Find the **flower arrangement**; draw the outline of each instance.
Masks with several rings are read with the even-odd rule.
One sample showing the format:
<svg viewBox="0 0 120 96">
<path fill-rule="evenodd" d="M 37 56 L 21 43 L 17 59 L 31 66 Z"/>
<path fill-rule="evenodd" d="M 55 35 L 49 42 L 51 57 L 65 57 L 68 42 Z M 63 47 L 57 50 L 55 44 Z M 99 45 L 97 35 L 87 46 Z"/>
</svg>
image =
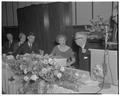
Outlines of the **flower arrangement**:
<svg viewBox="0 0 120 96">
<path fill-rule="evenodd" d="M 102 65 L 98 64 L 94 66 L 93 70 L 93 74 L 95 79 L 102 80 L 104 75 L 103 73 L 103 69 Z"/>
<path fill-rule="evenodd" d="M 77 73 L 75 72 L 77 74 L 70 73 L 70 69 L 72 71 L 70 68 L 68 71 L 68 69 L 59 65 L 55 60 L 55 58 L 48 55 L 44 55 L 32 54 L 26 54 L 24 55 L 20 55 L 13 59 L 6 60 L 7 63 L 9 63 L 9 65 L 12 70 L 15 74 L 16 75 L 18 75 L 22 77 L 22 83 L 23 87 L 21 88 L 20 89 L 18 93 L 25 93 L 30 92 L 34 93 L 39 92 L 37 93 L 42 93 L 47 92 L 44 90 L 47 90 L 47 86 L 53 84 L 57 84 L 66 88 L 68 88 L 72 90 L 76 89 L 77 90 L 79 86 L 79 83 L 78 85 L 76 84 L 81 82 L 78 82 L 80 78 L 79 77 Z M 67 83 L 64 84 L 64 82 L 67 82 Z M 42 92 L 39 90 L 43 90 Z M 67 85 L 70 84 L 70 86 Z M 63 83 L 59 83 L 62 82 L 63 82 Z"/>
<path fill-rule="evenodd" d="M 107 23 L 102 16 L 96 16 L 98 17 L 91 20 L 90 21 L 92 25 L 91 30 L 90 28 L 90 32 L 104 32 L 106 30 L 105 27 L 107 25 L 109 25 Z"/>
<path fill-rule="evenodd" d="M 23 77 L 22 82 L 23 80 L 23 85 L 26 85 L 22 88 L 25 90 L 27 89 L 34 90 L 29 88 L 31 85 L 31 83 L 34 87 L 35 84 L 32 84 L 31 81 L 35 83 L 39 81 L 39 83 L 42 79 L 43 80 L 48 83 L 53 83 L 60 79 L 61 78 L 64 71 L 65 70 L 64 67 L 58 66 L 56 62 L 53 58 L 48 55 L 43 55 L 45 56 L 34 54 L 26 54 L 24 55 L 20 55 L 16 57 L 16 59 L 11 58 L 13 59 L 6 60 L 9 65 L 9 66 L 15 74 L 16 75 L 22 76 Z M 23 93 L 26 91 L 22 92 Z"/>
<path fill-rule="evenodd" d="M 27 81 L 32 80 L 36 81 L 37 79 L 41 78 L 48 82 L 53 82 L 57 79 L 60 79 L 62 76 L 62 72 L 64 68 L 60 69 L 62 68 L 59 66 L 58 67 L 54 59 L 55 58 L 52 58 L 48 55 L 43 56 L 34 54 L 30 55 L 26 55 L 18 58 L 20 59 L 18 60 L 21 60 L 21 64 L 19 66 L 21 71 L 22 69 L 24 76 L 24 80 Z"/>
<path fill-rule="evenodd" d="M 103 38 L 104 39 L 106 31 L 110 33 L 107 35 L 111 36 L 111 34 L 112 28 L 111 30 L 110 25 L 108 21 L 107 20 L 103 20 L 105 19 L 101 16 L 97 16 L 97 18 L 95 18 L 91 20 L 90 19 L 91 24 L 91 28 L 87 28 L 86 26 L 86 30 L 89 30 L 90 31 L 89 36 L 89 38 L 101 38 L 99 39 Z"/>
</svg>

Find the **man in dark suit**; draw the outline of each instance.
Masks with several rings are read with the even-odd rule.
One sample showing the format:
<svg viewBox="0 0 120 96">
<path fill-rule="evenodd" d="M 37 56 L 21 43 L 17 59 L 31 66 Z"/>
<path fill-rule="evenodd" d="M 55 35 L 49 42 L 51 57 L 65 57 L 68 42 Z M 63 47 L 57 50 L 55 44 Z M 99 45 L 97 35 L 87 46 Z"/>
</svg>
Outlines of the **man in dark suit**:
<svg viewBox="0 0 120 96">
<path fill-rule="evenodd" d="M 37 44 L 35 44 L 34 40 L 35 42 L 35 35 L 32 33 L 30 33 L 27 38 L 29 40 L 26 42 L 20 47 L 19 48 L 17 52 L 17 54 L 21 54 L 30 53 L 28 54 L 33 53 L 38 53 L 39 51 Z"/>
<path fill-rule="evenodd" d="M 15 43 L 13 39 L 13 35 L 11 33 L 7 33 L 7 36 L 6 34 L 8 41 L 4 44 L 3 49 L 2 51 L 4 52 L 1 52 L 9 55 L 12 55 L 13 53 L 14 45 Z"/>
<path fill-rule="evenodd" d="M 84 32 L 76 32 L 75 37 L 75 41 L 78 46 L 79 46 L 79 51 L 78 55 L 79 57 L 78 56 L 79 60 L 79 69 L 87 71 L 90 71 L 90 52 L 87 47 L 87 34 Z"/>
</svg>

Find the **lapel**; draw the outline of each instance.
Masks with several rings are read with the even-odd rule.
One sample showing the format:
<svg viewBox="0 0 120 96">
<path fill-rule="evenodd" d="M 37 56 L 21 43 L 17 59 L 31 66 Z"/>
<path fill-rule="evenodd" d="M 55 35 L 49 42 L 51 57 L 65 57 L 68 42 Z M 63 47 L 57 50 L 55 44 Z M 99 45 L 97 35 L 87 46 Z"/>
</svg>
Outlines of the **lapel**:
<svg viewBox="0 0 120 96">
<path fill-rule="evenodd" d="M 33 43 L 31 47 L 30 43 L 27 42 L 28 47 L 31 49 L 32 49 L 33 45 Z"/>
<path fill-rule="evenodd" d="M 86 52 L 84 53 L 82 52 L 82 48 L 80 46 L 79 51 L 79 58 L 84 59 L 84 56 L 85 58 L 88 52 L 88 48 L 87 44 L 89 43 L 86 42 L 84 49 L 86 49 Z"/>
<path fill-rule="evenodd" d="M 9 48 L 11 48 L 11 47 L 13 43 L 13 40 L 12 42 L 8 41 Z"/>
<path fill-rule="evenodd" d="M 88 43 L 86 40 L 85 49 L 88 50 L 88 45 L 87 47 Z"/>
</svg>

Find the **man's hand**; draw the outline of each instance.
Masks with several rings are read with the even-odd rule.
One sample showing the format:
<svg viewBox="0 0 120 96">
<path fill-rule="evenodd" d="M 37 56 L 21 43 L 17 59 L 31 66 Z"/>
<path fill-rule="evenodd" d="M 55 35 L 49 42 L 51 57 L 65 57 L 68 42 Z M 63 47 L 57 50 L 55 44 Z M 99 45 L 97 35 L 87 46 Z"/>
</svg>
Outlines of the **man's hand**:
<svg viewBox="0 0 120 96">
<path fill-rule="evenodd" d="M 82 53 L 86 53 L 86 49 L 82 49 Z"/>
<path fill-rule="evenodd" d="M 10 52 L 7 53 L 11 55 L 14 53 L 10 51 Z"/>
</svg>

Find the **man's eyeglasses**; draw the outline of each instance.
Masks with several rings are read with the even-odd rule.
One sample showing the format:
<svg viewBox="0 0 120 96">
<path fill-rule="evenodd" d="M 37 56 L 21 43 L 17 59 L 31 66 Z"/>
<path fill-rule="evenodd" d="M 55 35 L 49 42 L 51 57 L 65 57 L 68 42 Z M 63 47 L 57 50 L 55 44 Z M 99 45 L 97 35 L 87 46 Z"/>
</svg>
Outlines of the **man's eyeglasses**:
<svg viewBox="0 0 120 96">
<path fill-rule="evenodd" d="M 75 38 L 74 40 L 84 39 L 81 37 L 77 37 L 79 38 Z"/>
</svg>

